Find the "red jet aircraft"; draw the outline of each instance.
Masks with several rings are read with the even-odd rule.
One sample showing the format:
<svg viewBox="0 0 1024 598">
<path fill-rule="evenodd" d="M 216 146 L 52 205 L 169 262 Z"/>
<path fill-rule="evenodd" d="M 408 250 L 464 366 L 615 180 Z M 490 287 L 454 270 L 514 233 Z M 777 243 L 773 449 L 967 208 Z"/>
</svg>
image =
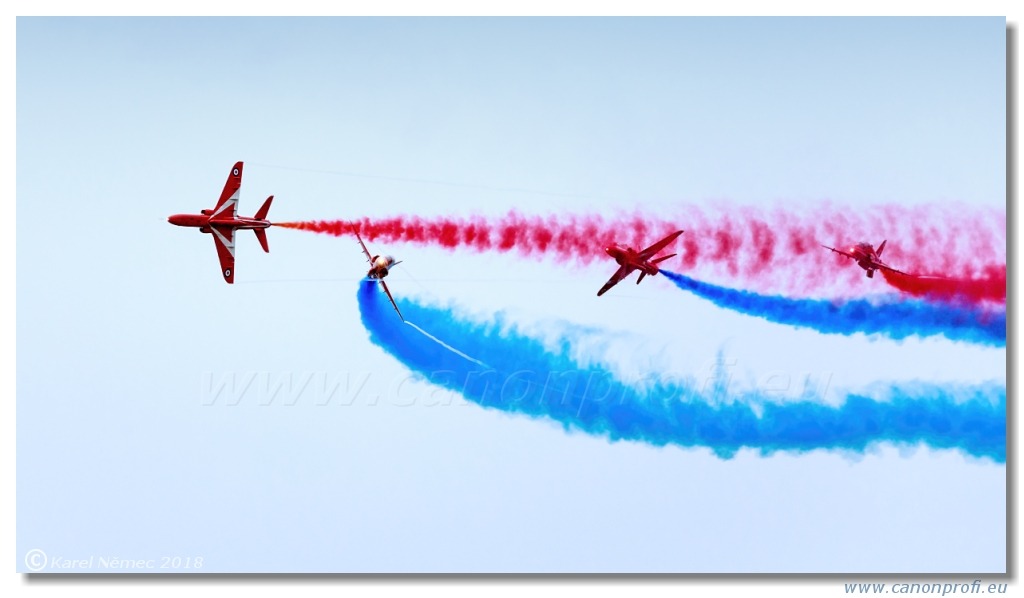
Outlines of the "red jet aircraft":
<svg viewBox="0 0 1024 598">
<path fill-rule="evenodd" d="M 383 290 L 388 297 L 392 305 L 404 323 L 404 318 L 398 308 L 383 278 L 387 276 L 390 268 L 402 262 L 400 261 L 395 261 L 393 257 L 386 255 L 377 255 L 371 256 L 358 233 L 355 233 L 358 241 L 363 251 L 371 266 L 366 276 L 369 278 L 378 280 Z"/>
<path fill-rule="evenodd" d="M 235 254 L 235 229 L 249 229 L 253 230 L 264 251 L 269 253 L 268 243 L 265 231 L 272 224 L 266 219 L 273 198 L 272 194 L 252 218 L 236 216 L 242 177 L 243 162 L 239 161 L 233 167 L 215 208 L 201 210 L 201 214 L 177 214 L 169 217 L 168 221 L 174 225 L 199 228 L 201 233 L 211 233 L 214 240 L 220 263 L 222 274 L 227 283 L 233 283 Z"/>
<path fill-rule="evenodd" d="M 906 274 L 880 261 L 880 257 L 884 250 L 886 243 L 884 239 L 876 251 L 870 243 L 864 242 L 859 243 L 844 250 L 822 245 L 822 246 L 835 252 L 855 260 L 860 267 L 866 270 L 866 277 L 872 278 L 875 270 L 880 269 L 887 270 L 895 273 Z"/>
<path fill-rule="evenodd" d="M 605 248 L 606 253 L 615 259 L 620 266 L 615 273 L 597 293 L 597 297 L 602 295 L 635 270 L 642 270 L 637 280 L 638 285 L 646 275 L 654 276 L 659 272 L 658 263 L 676 255 L 675 253 L 650 260 L 653 256 L 673 242 L 684 231 L 680 230 L 673 233 L 642 251 L 638 252 L 632 248 L 614 244 Z"/>
</svg>

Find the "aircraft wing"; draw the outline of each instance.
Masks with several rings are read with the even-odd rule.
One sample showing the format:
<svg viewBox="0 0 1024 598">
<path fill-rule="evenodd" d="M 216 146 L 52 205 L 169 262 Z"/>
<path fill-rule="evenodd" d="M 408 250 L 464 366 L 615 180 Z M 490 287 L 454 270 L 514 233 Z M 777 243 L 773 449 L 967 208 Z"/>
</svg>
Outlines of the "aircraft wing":
<svg viewBox="0 0 1024 598">
<path fill-rule="evenodd" d="M 227 283 L 232 284 L 234 275 L 235 250 L 234 237 L 235 229 L 229 227 L 213 226 L 211 229 L 211 235 L 214 239 L 222 274 Z"/>
<path fill-rule="evenodd" d="M 364 254 L 372 267 L 373 263 L 372 257 L 368 251 L 357 231 L 355 234 Z"/>
<path fill-rule="evenodd" d="M 380 279 L 379 278 L 379 282 L 385 293 L 388 297 L 392 305 L 404 323 L 404 318 L 398 308 L 384 280 Z"/>
<path fill-rule="evenodd" d="M 855 260 L 859 260 L 856 256 L 841 250 L 828 246 L 822 245 L 822 247 L 826 248 L 834 252 Z"/>
<path fill-rule="evenodd" d="M 901 271 L 879 261 L 872 261 L 872 265 L 876 268 L 886 270 L 898 274 L 907 275 L 907 273 Z"/>
<path fill-rule="evenodd" d="M 622 265 L 605 284 L 597 293 L 597 296 L 601 296 L 611 288 L 617 284 L 632 272 L 635 268 L 629 265 Z"/>
<path fill-rule="evenodd" d="M 684 232 L 680 230 L 671 234 L 647 248 L 641 251 L 639 256 L 641 260 L 648 260 L 671 243 Z"/>
<path fill-rule="evenodd" d="M 243 162 L 239 161 L 233 166 L 219 199 L 211 214 L 213 217 L 224 216 L 236 217 L 242 179 Z"/>
</svg>

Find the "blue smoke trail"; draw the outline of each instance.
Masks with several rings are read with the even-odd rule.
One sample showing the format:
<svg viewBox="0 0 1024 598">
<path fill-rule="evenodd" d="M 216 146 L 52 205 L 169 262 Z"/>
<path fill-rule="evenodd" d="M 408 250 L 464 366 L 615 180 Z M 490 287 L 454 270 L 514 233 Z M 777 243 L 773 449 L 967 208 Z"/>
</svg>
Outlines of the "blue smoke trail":
<svg viewBox="0 0 1024 598">
<path fill-rule="evenodd" d="M 940 449 L 955 449 L 1003 463 L 1006 451 L 1006 389 L 998 384 L 960 388 L 919 385 L 887 388 L 879 398 L 850 394 L 839 408 L 806 400 L 778 403 L 752 393 L 727 400 L 708 401 L 692 382 L 660 382 L 642 391 L 618 381 L 601 365 L 583 366 L 567 356 L 570 342 L 566 339 L 556 351 L 500 322 L 476 323 L 458 319 L 450 309 L 426 306 L 410 300 L 398 300 L 403 314 L 416 328 L 401 322 L 372 281 L 364 281 L 357 294 L 362 321 L 374 342 L 429 382 L 458 393 L 481 406 L 560 422 L 566 430 L 577 430 L 615 440 L 637 440 L 660 446 L 707 447 L 724 459 L 746 446 L 764 453 L 826 449 L 862 451 L 879 441 L 908 446 L 921 443 Z"/>
<path fill-rule="evenodd" d="M 763 318 L 770 321 L 795 326 L 812 328 L 820 332 L 850 335 L 855 333 L 882 334 L 897 340 L 916 335 L 921 337 L 940 335 L 952 340 L 1005 347 L 1006 339 L 1006 311 L 988 311 L 972 307 L 943 305 L 913 300 L 884 303 L 865 300 L 834 301 L 815 299 L 798 299 L 760 294 L 708 284 L 667 270 L 660 271 L 680 288 L 709 300 L 720 307 Z"/>
</svg>

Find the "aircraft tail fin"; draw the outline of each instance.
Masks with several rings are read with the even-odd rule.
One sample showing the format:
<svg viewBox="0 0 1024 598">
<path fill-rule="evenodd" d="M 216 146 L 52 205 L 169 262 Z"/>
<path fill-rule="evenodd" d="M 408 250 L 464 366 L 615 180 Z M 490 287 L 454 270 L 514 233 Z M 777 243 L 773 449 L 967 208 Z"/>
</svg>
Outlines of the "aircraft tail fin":
<svg viewBox="0 0 1024 598">
<path fill-rule="evenodd" d="M 659 263 L 677 255 L 677 254 L 673 253 L 665 256 L 660 257 L 652 261 L 651 263 L 655 263 L 653 264 Z"/>
<path fill-rule="evenodd" d="M 636 284 L 640 284 L 640 283 L 646 275 L 646 272 L 642 271 L 639 276 Z"/>
<path fill-rule="evenodd" d="M 880 258 L 882 254 L 886 244 L 887 240 L 883 240 L 883 242 L 881 243 L 876 251 L 876 255 Z"/>
<path fill-rule="evenodd" d="M 267 218 L 270 206 L 274 196 L 272 195 L 266 199 L 264 203 L 254 216 L 255 219 L 263 220 Z"/>
<path fill-rule="evenodd" d="M 253 230 L 263 249 L 267 253 L 269 253 L 268 239 L 267 238 L 265 229 L 253 229 Z"/>
</svg>

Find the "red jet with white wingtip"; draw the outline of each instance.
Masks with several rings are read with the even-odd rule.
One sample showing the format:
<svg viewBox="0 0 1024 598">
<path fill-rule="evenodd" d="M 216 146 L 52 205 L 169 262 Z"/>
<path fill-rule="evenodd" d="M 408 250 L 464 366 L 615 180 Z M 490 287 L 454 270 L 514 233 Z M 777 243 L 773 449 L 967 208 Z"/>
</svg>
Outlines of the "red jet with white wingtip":
<svg viewBox="0 0 1024 598">
<path fill-rule="evenodd" d="M 639 252 L 632 248 L 614 244 L 605 248 L 606 253 L 615 259 L 620 266 L 615 273 L 597 293 L 597 297 L 602 295 L 635 270 L 641 270 L 640 275 L 637 280 L 638 285 L 646 275 L 655 276 L 660 270 L 656 264 L 676 255 L 675 253 L 652 259 L 655 255 L 674 241 L 684 231 L 680 230 L 671 234 L 647 248 Z"/>
<path fill-rule="evenodd" d="M 855 260 L 859 266 L 865 270 L 867 278 L 873 278 L 874 271 L 880 269 L 900 274 L 906 274 L 899 270 L 895 269 L 881 261 L 880 257 L 884 250 L 886 243 L 885 239 L 876 250 L 870 243 L 864 242 L 858 243 L 844 250 L 822 245 L 824 247 L 834 252 Z"/>
<path fill-rule="evenodd" d="M 388 297 L 392 305 L 404 323 L 404 318 L 397 306 L 383 278 L 387 276 L 391 267 L 401 262 L 388 255 L 371 255 L 357 232 L 355 234 L 362 249 L 371 266 L 366 276 L 369 278 L 378 280 L 383 290 Z"/>
<path fill-rule="evenodd" d="M 201 233 L 210 233 L 214 240 L 220 263 L 222 275 L 227 283 L 233 283 L 235 254 L 235 229 L 249 229 L 253 230 L 264 251 L 270 253 L 265 230 L 272 225 L 266 218 L 273 198 L 271 194 L 252 218 L 237 216 L 237 209 L 242 178 L 243 162 L 239 161 L 233 167 L 215 208 L 201 210 L 201 214 L 177 214 L 169 217 L 168 221 L 174 225 L 199 228 Z"/>
</svg>

